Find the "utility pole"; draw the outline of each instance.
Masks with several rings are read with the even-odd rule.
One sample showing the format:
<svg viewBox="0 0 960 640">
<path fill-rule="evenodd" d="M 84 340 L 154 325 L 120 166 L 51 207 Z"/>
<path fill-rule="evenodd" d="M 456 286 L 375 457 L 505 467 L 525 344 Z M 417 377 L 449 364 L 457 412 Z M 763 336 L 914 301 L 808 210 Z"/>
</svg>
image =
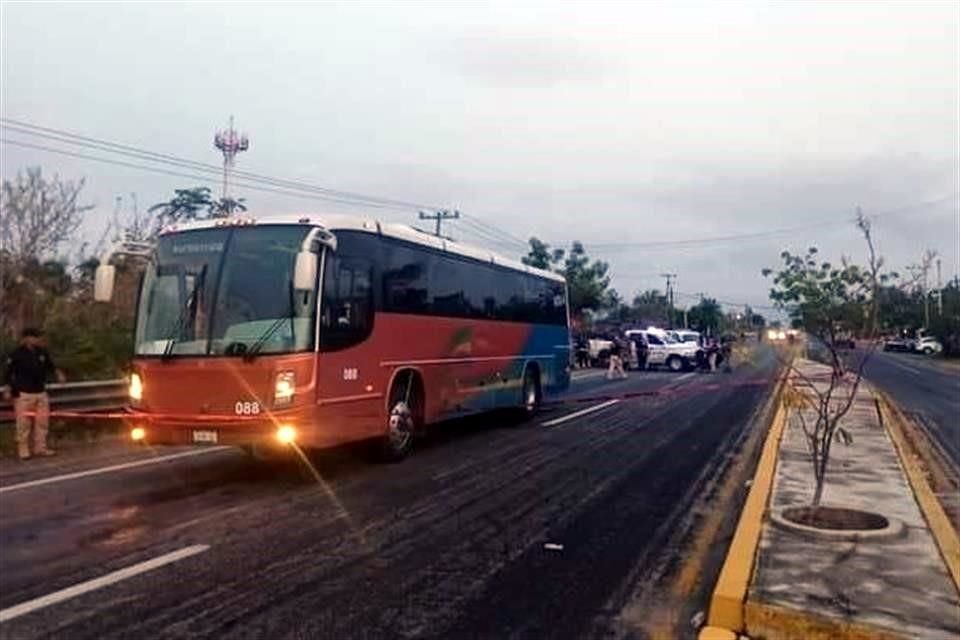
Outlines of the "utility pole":
<svg viewBox="0 0 960 640">
<path fill-rule="evenodd" d="M 238 152 L 249 150 L 249 142 L 248 138 L 245 134 L 241 134 L 234 129 L 234 118 L 231 114 L 228 129 L 216 132 L 214 138 L 214 146 L 221 151 L 224 159 L 223 170 L 222 199 L 225 204 L 228 199 L 229 191 L 228 192 L 229 172 L 233 166 L 235 158 Z"/>
<path fill-rule="evenodd" d="M 113 213 L 111 224 L 113 228 L 112 241 L 115 242 L 119 241 L 121 237 L 120 218 L 120 212 L 123 200 L 122 196 L 118 195 L 115 199 L 115 207 Z"/>
<path fill-rule="evenodd" d="M 943 290 L 941 276 L 941 258 L 938 257 L 936 261 L 937 271 L 937 287 L 938 309 L 938 317 L 942 318 L 943 312 Z"/>
<path fill-rule="evenodd" d="M 133 213 L 133 234 L 136 240 L 142 239 L 142 236 L 139 225 L 139 220 L 138 201 L 136 192 L 131 192 L 131 196 Z"/>
<path fill-rule="evenodd" d="M 937 253 L 932 250 L 927 250 L 923 258 L 922 263 L 923 290 L 925 322 L 924 329 L 928 331 L 930 324 L 929 294 L 928 283 L 928 274 L 931 266 L 935 258 L 937 258 Z"/>
<path fill-rule="evenodd" d="M 666 294 L 668 305 L 668 320 L 669 328 L 672 329 L 674 322 L 673 318 L 674 312 L 674 300 L 673 281 L 677 278 L 677 274 L 671 273 L 664 273 L 660 276 L 666 279 Z"/>
<path fill-rule="evenodd" d="M 419 219 L 424 220 L 435 220 L 436 224 L 435 229 L 435 235 L 439 237 L 441 236 L 441 225 L 443 220 L 454 220 L 460 218 L 460 212 L 457 210 L 452 211 L 448 210 L 440 210 L 432 214 L 421 211 L 419 213 Z"/>
</svg>

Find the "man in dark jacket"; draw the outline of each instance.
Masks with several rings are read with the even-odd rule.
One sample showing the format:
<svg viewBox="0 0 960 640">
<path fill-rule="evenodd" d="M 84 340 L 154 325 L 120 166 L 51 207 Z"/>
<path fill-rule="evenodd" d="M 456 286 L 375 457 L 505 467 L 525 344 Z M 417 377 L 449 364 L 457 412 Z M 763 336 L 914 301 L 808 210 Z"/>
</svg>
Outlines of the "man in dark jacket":
<svg viewBox="0 0 960 640">
<path fill-rule="evenodd" d="M 61 371 L 57 370 L 49 353 L 45 347 L 42 332 L 37 329 L 28 328 L 23 331 L 20 345 L 7 357 L 5 382 L 8 386 L 4 395 L 13 398 L 16 418 L 16 436 L 18 455 L 21 460 L 28 460 L 31 456 L 31 426 L 33 433 L 33 454 L 40 456 L 52 456 L 56 453 L 47 446 L 47 435 L 49 419 L 49 402 L 46 390 L 46 381 L 51 375 L 61 382 L 65 379 Z"/>
</svg>

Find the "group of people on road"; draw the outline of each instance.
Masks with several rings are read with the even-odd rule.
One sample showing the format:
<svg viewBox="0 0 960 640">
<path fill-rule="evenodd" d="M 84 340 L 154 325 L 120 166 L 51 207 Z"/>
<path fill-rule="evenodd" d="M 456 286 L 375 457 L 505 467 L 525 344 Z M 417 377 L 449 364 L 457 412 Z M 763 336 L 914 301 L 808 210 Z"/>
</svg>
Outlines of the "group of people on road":
<svg viewBox="0 0 960 640">
<path fill-rule="evenodd" d="M 727 362 L 729 367 L 729 356 L 730 350 L 729 343 L 725 343 L 721 344 L 715 337 L 705 337 L 701 339 L 700 347 L 697 352 L 697 368 L 711 373 L 715 373 L 722 362 Z"/>
<path fill-rule="evenodd" d="M 602 338 L 611 345 L 603 353 L 606 357 L 607 371 L 605 376 L 609 379 L 622 379 L 627 377 L 627 369 L 632 367 L 642 371 L 648 368 L 650 348 L 643 334 L 643 332 L 625 334 L 607 334 Z M 721 340 L 713 336 L 702 336 L 697 345 L 696 360 L 690 363 L 699 371 L 715 373 L 723 364 L 725 370 L 729 370 L 731 357 L 731 341 Z M 586 337 L 580 336 L 574 342 L 575 363 L 578 368 L 590 367 L 592 361 L 589 342 Z"/>
<path fill-rule="evenodd" d="M 48 445 L 49 405 L 46 384 L 49 379 L 53 378 L 62 383 L 65 376 L 55 365 L 47 348 L 43 332 L 33 328 L 23 329 L 20 344 L 6 357 L 3 395 L 5 400 L 12 400 L 15 414 L 17 455 L 22 462 L 34 456 L 50 457 L 57 454 Z"/>
</svg>

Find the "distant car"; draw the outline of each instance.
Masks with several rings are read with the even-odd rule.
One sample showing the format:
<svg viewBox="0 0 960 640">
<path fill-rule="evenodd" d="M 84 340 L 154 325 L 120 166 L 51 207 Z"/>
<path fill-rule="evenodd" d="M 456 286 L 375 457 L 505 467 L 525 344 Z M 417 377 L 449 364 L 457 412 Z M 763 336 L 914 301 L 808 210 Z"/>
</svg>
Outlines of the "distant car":
<svg viewBox="0 0 960 640">
<path fill-rule="evenodd" d="M 856 349 L 856 343 L 855 339 L 851 338 L 836 338 L 834 342 L 835 347 L 839 349 L 849 349 L 853 350 Z"/>
<path fill-rule="evenodd" d="M 913 343 L 913 350 L 924 354 L 925 355 L 931 355 L 943 352 L 943 346 L 934 336 L 926 336 L 919 339 Z"/>
<path fill-rule="evenodd" d="M 896 337 L 885 339 L 883 346 L 883 350 L 889 352 L 912 352 L 914 349 L 914 344 L 912 340 Z"/>
</svg>

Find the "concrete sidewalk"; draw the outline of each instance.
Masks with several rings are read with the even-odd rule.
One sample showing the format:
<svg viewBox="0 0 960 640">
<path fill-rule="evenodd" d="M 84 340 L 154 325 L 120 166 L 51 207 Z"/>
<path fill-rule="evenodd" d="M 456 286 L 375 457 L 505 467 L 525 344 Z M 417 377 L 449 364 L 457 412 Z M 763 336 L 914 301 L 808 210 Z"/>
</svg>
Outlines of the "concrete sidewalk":
<svg viewBox="0 0 960 640">
<path fill-rule="evenodd" d="M 841 423 L 853 435 L 852 445 L 834 444 L 822 503 L 871 511 L 902 521 L 906 526 L 903 536 L 880 541 L 840 541 L 808 538 L 770 525 L 769 517 L 765 521 L 745 609 L 746 632 L 750 637 L 781 638 L 845 637 L 850 638 L 960 638 L 960 596 L 909 485 L 890 436 L 883 425 L 870 386 L 862 382 L 851 410 Z M 796 410 L 791 410 L 783 433 L 769 507 L 772 512 L 783 507 L 808 505 L 814 490 L 813 473 L 806 442 Z M 803 360 L 796 367 L 818 387 L 825 387 L 830 368 Z M 804 383 L 794 378 L 793 383 L 803 392 Z M 814 414 L 807 409 L 808 424 Z"/>
</svg>

